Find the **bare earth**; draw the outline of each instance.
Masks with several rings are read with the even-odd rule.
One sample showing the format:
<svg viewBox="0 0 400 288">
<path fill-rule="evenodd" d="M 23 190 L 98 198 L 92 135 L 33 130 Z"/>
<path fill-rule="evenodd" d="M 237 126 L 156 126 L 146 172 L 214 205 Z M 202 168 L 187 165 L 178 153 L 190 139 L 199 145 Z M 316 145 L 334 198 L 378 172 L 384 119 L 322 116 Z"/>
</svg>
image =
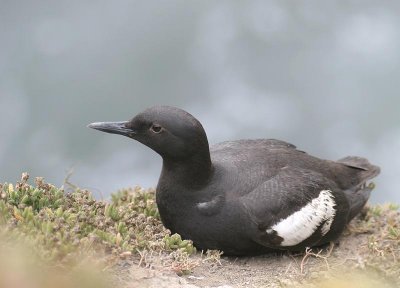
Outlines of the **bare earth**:
<svg viewBox="0 0 400 288">
<path fill-rule="evenodd" d="M 223 256 L 219 259 L 207 259 L 199 253 L 191 258 L 199 264 L 189 275 L 179 276 L 170 269 L 166 269 L 153 263 L 144 268 L 138 266 L 138 261 L 132 260 L 131 264 L 124 263 L 128 267 L 128 274 L 124 281 L 128 287 L 216 287 L 224 288 L 233 287 L 398 287 L 396 283 L 398 279 L 392 279 L 377 269 L 369 267 L 368 258 L 372 255 L 369 247 L 371 232 L 357 230 L 357 225 L 353 224 L 336 243 L 324 248 L 296 254 L 285 252 L 281 254 L 271 254 L 254 257 L 246 257 L 236 258 Z M 353 220 L 353 223 L 358 223 L 362 220 Z"/>
</svg>

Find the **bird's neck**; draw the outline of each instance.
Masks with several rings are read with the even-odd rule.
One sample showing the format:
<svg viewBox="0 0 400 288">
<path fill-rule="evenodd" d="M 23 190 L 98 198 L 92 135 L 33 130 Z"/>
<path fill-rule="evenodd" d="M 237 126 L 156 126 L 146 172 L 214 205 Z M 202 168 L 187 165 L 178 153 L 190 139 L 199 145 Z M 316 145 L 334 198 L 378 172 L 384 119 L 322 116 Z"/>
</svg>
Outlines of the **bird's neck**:
<svg viewBox="0 0 400 288">
<path fill-rule="evenodd" d="M 186 159 L 180 160 L 163 159 L 163 166 L 160 181 L 172 183 L 181 187 L 184 188 L 198 189 L 207 184 L 211 176 L 212 172 L 212 165 L 209 151 L 208 149 L 202 153 L 198 153 Z"/>
</svg>

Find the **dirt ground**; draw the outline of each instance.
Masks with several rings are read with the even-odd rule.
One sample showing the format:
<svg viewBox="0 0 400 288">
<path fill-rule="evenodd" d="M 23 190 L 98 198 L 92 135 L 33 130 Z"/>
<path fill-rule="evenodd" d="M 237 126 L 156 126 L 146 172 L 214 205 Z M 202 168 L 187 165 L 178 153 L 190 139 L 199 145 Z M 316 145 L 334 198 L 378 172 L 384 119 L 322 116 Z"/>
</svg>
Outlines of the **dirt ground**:
<svg viewBox="0 0 400 288">
<path fill-rule="evenodd" d="M 332 246 L 321 249 L 315 249 L 306 253 L 291 254 L 286 252 L 279 254 L 271 254 L 252 257 L 222 257 L 211 262 L 198 255 L 193 256 L 201 263 L 188 275 L 179 276 L 168 270 L 153 265 L 149 268 L 141 268 L 134 260 L 129 267 L 129 274 L 127 279 L 128 287 L 182 287 L 186 288 L 205 287 L 217 287 L 221 288 L 238 287 L 398 287 L 392 279 L 385 278 L 379 271 L 368 269 L 367 256 L 369 252 L 368 247 L 368 233 L 352 233 L 348 231 Z M 349 279 L 348 281 L 340 284 L 336 281 L 343 281 L 343 279 Z M 355 276 L 360 274 L 360 280 Z"/>
</svg>

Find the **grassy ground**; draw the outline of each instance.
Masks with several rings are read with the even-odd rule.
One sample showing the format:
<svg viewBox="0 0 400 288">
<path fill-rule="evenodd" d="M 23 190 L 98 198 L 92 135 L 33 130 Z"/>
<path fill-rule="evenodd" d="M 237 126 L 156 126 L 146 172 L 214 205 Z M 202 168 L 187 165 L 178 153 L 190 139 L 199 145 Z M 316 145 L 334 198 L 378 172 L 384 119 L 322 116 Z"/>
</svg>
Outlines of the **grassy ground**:
<svg viewBox="0 0 400 288">
<path fill-rule="evenodd" d="M 45 182 L 40 178 L 34 179 L 35 185 L 28 184 L 29 175 L 23 174 L 20 182 L 14 184 L 0 183 L 0 271 L 0 287 L 54 287 L 55 282 L 62 287 L 138 287 L 142 286 L 157 287 L 163 283 L 170 287 L 181 287 L 186 285 L 209 286 L 226 285 L 256 287 L 289 287 L 301 285 L 308 287 L 346 287 L 352 281 L 351 287 L 370 287 L 355 285 L 362 283 L 359 279 L 368 279 L 367 283 L 380 283 L 381 287 L 397 287 L 400 283 L 400 214 L 396 205 L 375 206 L 369 208 L 349 226 L 339 246 L 322 250 L 308 250 L 303 253 L 272 255 L 248 258 L 221 258 L 219 251 L 196 252 L 191 242 L 171 233 L 162 226 L 155 203 L 154 191 L 137 188 L 119 191 L 107 202 L 94 200 L 89 191 L 76 189 L 68 193 Z"/>
</svg>

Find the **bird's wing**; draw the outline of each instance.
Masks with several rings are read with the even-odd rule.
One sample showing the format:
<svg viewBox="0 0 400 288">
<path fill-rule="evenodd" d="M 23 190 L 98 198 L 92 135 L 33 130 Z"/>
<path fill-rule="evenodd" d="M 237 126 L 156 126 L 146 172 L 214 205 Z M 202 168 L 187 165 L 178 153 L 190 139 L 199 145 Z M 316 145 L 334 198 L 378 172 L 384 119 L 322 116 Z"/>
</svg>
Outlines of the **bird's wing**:
<svg viewBox="0 0 400 288">
<path fill-rule="evenodd" d="M 296 249 L 322 244 L 325 240 L 329 241 L 343 229 L 348 209 L 348 205 L 341 190 L 339 190 L 334 182 L 326 178 L 318 172 L 289 166 L 282 169 L 277 175 L 261 184 L 253 191 L 240 199 L 249 221 L 249 226 L 253 226 L 251 238 L 258 243 L 271 248 Z M 340 217 L 335 217 L 340 213 Z"/>
</svg>

